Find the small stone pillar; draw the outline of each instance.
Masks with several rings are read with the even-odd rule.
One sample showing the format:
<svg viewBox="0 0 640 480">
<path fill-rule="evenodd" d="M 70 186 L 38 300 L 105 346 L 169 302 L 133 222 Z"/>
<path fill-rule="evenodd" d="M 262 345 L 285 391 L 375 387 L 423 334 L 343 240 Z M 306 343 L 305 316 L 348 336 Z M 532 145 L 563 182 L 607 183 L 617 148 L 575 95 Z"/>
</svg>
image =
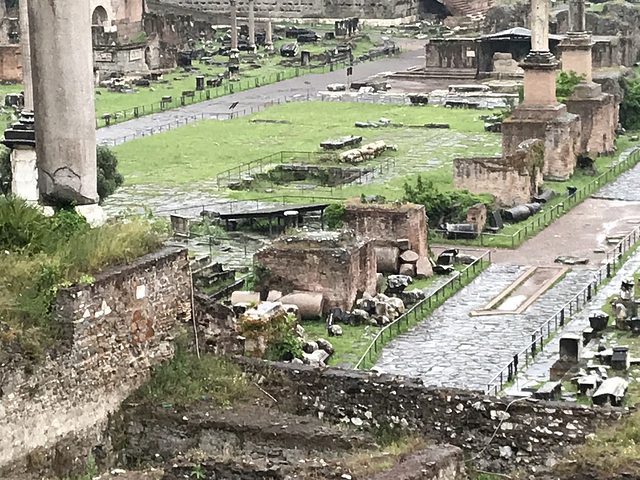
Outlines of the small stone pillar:
<svg viewBox="0 0 640 480">
<path fill-rule="evenodd" d="M 33 107 L 33 88 L 31 66 L 31 54 L 29 32 L 28 7 L 27 0 L 21 0 L 19 4 L 20 33 L 24 92 L 24 106 L 19 121 L 6 130 L 4 145 L 11 149 L 11 158 L 12 180 L 11 190 L 13 194 L 33 203 L 37 203 L 39 199 L 37 161 L 35 142 L 35 137 Z"/>
<path fill-rule="evenodd" d="M 249 47 L 250 51 L 255 52 L 256 48 L 255 31 L 255 27 L 254 4 L 254 0 L 248 0 L 248 33 L 249 37 L 248 39 Z"/>
<path fill-rule="evenodd" d="M 196 76 L 196 91 L 201 91 L 205 89 L 205 77 L 203 76 Z"/>
<path fill-rule="evenodd" d="M 237 9 L 236 0 L 230 0 L 231 14 L 231 48 L 229 54 L 228 70 L 230 79 L 237 79 L 239 74 L 239 53 L 238 46 Z"/>
<path fill-rule="evenodd" d="M 584 75 L 586 83 L 591 83 L 592 79 L 592 47 L 593 43 L 590 35 L 586 32 L 585 9 L 584 0 L 571 0 L 569 10 L 569 25 L 570 29 L 565 40 L 561 43 L 560 47 L 562 55 L 562 69 L 567 72 L 573 71 L 579 75 Z"/>
<path fill-rule="evenodd" d="M 265 42 L 265 51 L 271 52 L 274 51 L 273 41 L 272 24 L 270 17 L 267 21 L 266 25 Z"/>
<path fill-rule="evenodd" d="M 310 51 L 306 50 L 302 50 L 301 53 L 301 65 L 302 67 L 306 67 L 310 65 L 311 55 Z"/>
</svg>

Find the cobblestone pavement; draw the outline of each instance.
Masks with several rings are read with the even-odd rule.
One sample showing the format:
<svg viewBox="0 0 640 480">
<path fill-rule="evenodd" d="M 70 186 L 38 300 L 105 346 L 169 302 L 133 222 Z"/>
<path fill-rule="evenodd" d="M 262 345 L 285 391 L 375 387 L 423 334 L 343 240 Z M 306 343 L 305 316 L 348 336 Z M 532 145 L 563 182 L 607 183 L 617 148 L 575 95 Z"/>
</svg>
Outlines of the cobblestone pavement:
<svg viewBox="0 0 640 480">
<path fill-rule="evenodd" d="M 582 290 L 593 278 L 594 270 L 582 269 L 571 271 L 555 286 L 543 294 L 523 314 L 477 317 L 468 317 L 469 311 L 482 307 L 509 285 L 524 271 L 525 267 L 511 264 L 492 264 L 488 269 L 461 291 L 449 299 L 422 322 L 390 342 L 384 347 L 375 368 L 381 372 L 419 377 L 428 385 L 484 389 L 489 381 L 510 361 L 513 355 L 526 347 L 530 341 L 532 333 L 566 303 L 567 299 Z"/>
<path fill-rule="evenodd" d="M 239 111 L 261 106 L 268 102 L 297 95 L 306 96 L 311 92 L 314 98 L 316 92 L 325 89 L 328 84 L 335 83 L 346 83 L 345 69 L 340 69 L 333 72 L 321 74 L 310 74 L 267 85 L 178 108 L 145 116 L 96 130 L 96 139 L 98 143 L 111 143 L 124 137 L 141 133 L 177 121 L 184 121 L 191 117 L 204 115 L 206 119 L 213 114 L 229 114 L 229 107 L 232 103 L 239 102 L 235 110 Z M 403 70 L 422 63 L 424 52 L 422 48 L 408 50 L 397 57 L 387 58 L 361 64 L 354 66 L 354 74 L 351 80 L 356 81 L 384 72 Z"/>
<path fill-rule="evenodd" d="M 623 173 L 614 181 L 604 186 L 591 196 L 594 198 L 612 200 L 636 201 L 640 201 L 640 189 L 637 188 L 640 183 L 640 163 L 634 167 Z"/>
<path fill-rule="evenodd" d="M 519 373 L 517 380 L 514 385 L 505 390 L 505 394 L 518 395 L 528 395 L 522 389 L 549 379 L 549 369 L 559 357 L 559 340 L 563 335 L 574 334 L 582 335 L 582 331 L 589 326 L 589 312 L 600 310 L 603 304 L 605 304 L 608 297 L 619 292 L 622 279 L 629 276 L 640 269 L 640 250 L 637 250 L 627 261 L 618 272 L 606 285 L 602 286 L 586 307 L 578 314 L 573 317 L 550 341 L 536 357 L 535 362 L 525 370 Z"/>
</svg>

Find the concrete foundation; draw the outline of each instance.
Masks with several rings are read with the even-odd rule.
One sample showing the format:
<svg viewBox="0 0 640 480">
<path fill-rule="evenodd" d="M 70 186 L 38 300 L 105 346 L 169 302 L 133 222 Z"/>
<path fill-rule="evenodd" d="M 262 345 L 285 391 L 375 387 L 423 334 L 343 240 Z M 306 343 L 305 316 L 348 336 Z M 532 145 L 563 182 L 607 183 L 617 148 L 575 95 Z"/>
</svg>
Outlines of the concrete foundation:
<svg viewBox="0 0 640 480">
<path fill-rule="evenodd" d="M 53 3 L 48 0 L 29 0 L 29 14 L 30 34 L 35 105 L 35 114 L 38 120 L 35 126 L 40 196 L 44 204 L 57 205 L 83 205 L 98 203 L 97 182 L 92 50 L 91 35 L 91 14 L 88 2 L 79 2 L 68 0 Z"/>
</svg>

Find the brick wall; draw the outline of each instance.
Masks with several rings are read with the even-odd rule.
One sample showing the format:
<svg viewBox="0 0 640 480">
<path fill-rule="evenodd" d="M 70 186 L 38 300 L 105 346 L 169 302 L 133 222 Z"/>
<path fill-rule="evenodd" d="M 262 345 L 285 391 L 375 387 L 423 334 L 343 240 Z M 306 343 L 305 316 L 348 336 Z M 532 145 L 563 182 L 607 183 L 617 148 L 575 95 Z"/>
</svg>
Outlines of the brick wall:
<svg viewBox="0 0 640 480">
<path fill-rule="evenodd" d="M 427 254 L 427 223 L 424 205 L 406 204 L 397 207 L 392 204 L 385 204 L 381 205 L 356 203 L 346 203 L 343 219 L 345 225 L 359 236 L 370 238 L 378 245 L 395 244 L 398 239 L 410 239 L 411 249 L 424 258 Z"/>
<path fill-rule="evenodd" d="M 38 478 L 51 471 L 63 477 L 80 466 L 92 442 L 99 438 L 110 413 L 118 409 L 121 402 L 149 378 L 149 367 L 173 355 L 172 339 L 176 325 L 190 317 L 191 284 L 186 249 L 164 248 L 123 267 L 110 269 L 97 276 L 94 282 L 59 289 L 54 305 L 56 320 L 61 324 L 61 340 L 38 365 L 15 358 L 12 364 L 0 366 L 0 477 L 15 480 L 23 478 Z M 28 469 L 32 477 L 23 472 Z"/>
<path fill-rule="evenodd" d="M 17 82 L 22 81 L 22 72 L 21 49 L 20 45 L 2 45 L 0 48 L 0 81 Z"/>
<path fill-rule="evenodd" d="M 334 307 L 350 310 L 356 298 L 358 291 L 375 294 L 377 262 L 372 242 L 355 237 L 352 233 L 346 232 L 339 235 L 332 232 L 324 232 L 320 238 L 284 237 L 254 254 L 254 261 L 267 268 L 267 272 L 255 286 L 262 291 L 278 290 L 286 294 L 296 291 L 322 292 L 324 297 L 324 310 Z"/>
</svg>

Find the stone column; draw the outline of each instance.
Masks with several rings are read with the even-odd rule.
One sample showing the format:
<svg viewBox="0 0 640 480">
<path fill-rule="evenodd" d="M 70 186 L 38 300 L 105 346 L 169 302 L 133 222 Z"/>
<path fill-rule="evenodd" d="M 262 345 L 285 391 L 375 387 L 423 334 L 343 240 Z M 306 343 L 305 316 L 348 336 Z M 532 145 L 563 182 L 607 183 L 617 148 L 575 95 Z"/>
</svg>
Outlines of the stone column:
<svg viewBox="0 0 640 480">
<path fill-rule="evenodd" d="M 239 72 L 239 59 L 237 17 L 237 9 L 236 0 L 230 0 L 231 16 L 231 48 L 229 54 L 228 70 L 230 79 L 237 79 Z"/>
<path fill-rule="evenodd" d="M 586 32 L 585 9 L 584 0 L 571 0 L 569 10 L 569 19 L 570 31 L 565 39 L 560 45 L 562 64 L 562 69 L 567 72 L 572 71 L 580 75 L 584 75 L 586 84 L 592 82 L 592 44 L 591 36 Z"/>
<path fill-rule="evenodd" d="M 255 32 L 255 23 L 254 4 L 254 0 L 248 0 L 248 32 L 249 36 L 248 40 L 251 51 L 255 51 L 256 47 Z"/>
<path fill-rule="evenodd" d="M 272 23 L 270 18 L 269 17 L 266 24 L 265 45 L 265 51 L 274 51 L 273 40 L 272 27 Z"/>
<path fill-rule="evenodd" d="M 33 108 L 33 91 L 31 75 L 31 58 L 27 0 L 21 0 L 19 3 L 21 52 L 24 89 L 24 106 L 19 121 L 5 131 L 4 145 L 11 148 L 11 158 L 12 180 L 11 190 L 13 194 L 33 203 L 37 203 L 39 198 L 37 162 L 35 143 L 35 138 Z M 0 4 L 4 13 L 4 1 L 0 0 Z"/>
<path fill-rule="evenodd" d="M 549 18 L 550 8 L 549 0 L 531 0 L 531 51 L 520 66 L 524 69 L 524 105 L 557 105 L 555 90 L 556 78 L 555 73 L 558 63 L 549 50 Z"/>
<path fill-rule="evenodd" d="M 230 13 L 231 29 L 231 50 L 238 50 L 237 31 L 237 11 L 236 0 L 230 0 L 230 5 L 231 9 Z"/>
<path fill-rule="evenodd" d="M 20 0 L 19 6 L 20 33 L 22 60 L 22 68 L 24 91 L 24 110 L 32 112 L 34 107 L 33 96 L 33 89 L 31 65 L 31 54 L 29 32 L 28 5 L 28 0 Z M 0 0 L 0 4 L 5 3 Z"/>
<path fill-rule="evenodd" d="M 93 60 L 91 26 L 91 14 L 89 2 L 73 0 L 29 0 L 28 6 L 32 60 L 33 89 L 35 101 L 35 114 L 39 121 L 35 124 L 40 200 L 49 205 L 92 205 L 98 203 L 96 156 L 94 97 L 93 84 Z"/>
</svg>

